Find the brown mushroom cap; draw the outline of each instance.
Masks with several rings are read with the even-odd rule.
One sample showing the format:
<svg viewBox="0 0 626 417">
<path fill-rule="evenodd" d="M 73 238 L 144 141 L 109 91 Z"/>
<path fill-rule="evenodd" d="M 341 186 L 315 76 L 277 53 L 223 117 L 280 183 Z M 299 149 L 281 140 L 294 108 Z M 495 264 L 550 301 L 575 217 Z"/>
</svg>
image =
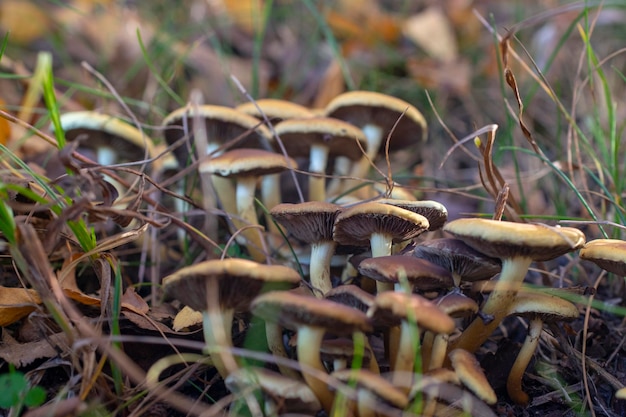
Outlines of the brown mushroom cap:
<svg viewBox="0 0 626 417">
<path fill-rule="evenodd" d="M 239 105 L 235 107 L 235 110 L 249 115 L 261 120 L 266 116 L 271 122 L 275 124 L 281 121 L 289 119 L 313 117 L 315 114 L 305 107 L 295 103 L 284 100 L 267 98 L 265 99 L 260 99 L 253 102 L 250 101 Z"/>
<path fill-rule="evenodd" d="M 366 313 L 369 308 L 374 304 L 374 296 L 355 285 L 341 285 L 334 288 L 325 294 L 324 298 L 343 305 L 351 307 Z"/>
<path fill-rule="evenodd" d="M 200 164 L 199 171 L 227 177 L 246 176 L 252 176 L 257 177 L 281 172 L 290 168 L 295 168 L 297 165 L 295 161 L 280 154 L 259 149 L 243 148 L 229 150 L 220 155 L 205 161 Z"/>
<path fill-rule="evenodd" d="M 216 280 L 219 284 L 219 302 L 224 306 L 238 311 L 247 309 L 252 299 L 262 292 L 274 289 L 293 287 L 300 282 L 300 275 L 294 270 L 285 266 L 260 264 L 249 260 L 232 258 L 234 259 L 210 260 L 198 263 L 181 269 L 163 279 L 163 285 L 166 295 L 177 299 L 194 310 L 203 311 L 207 310 L 207 280 Z"/>
<path fill-rule="evenodd" d="M 408 321 L 414 320 L 420 330 L 424 329 L 437 333 L 451 333 L 455 327 L 454 321 L 433 303 L 425 298 L 415 294 L 409 294 L 391 291 L 387 291 L 376 295 L 373 305 L 367 313 L 368 317 L 374 320 L 378 317 L 387 317 L 387 321 L 391 324 L 399 323 L 401 320 Z"/>
<path fill-rule="evenodd" d="M 580 258 L 594 263 L 604 270 L 620 276 L 626 276 L 626 241 L 611 239 L 597 239 L 586 243 L 579 253 Z"/>
<path fill-rule="evenodd" d="M 377 203 L 388 204 L 408 210 L 424 216 L 429 222 L 429 231 L 437 230 L 443 227 L 448 217 L 448 213 L 446 207 L 442 204 L 438 202 L 430 200 L 408 200 L 388 199 L 383 199 L 376 200 Z"/>
<path fill-rule="evenodd" d="M 356 126 L 361 127 L 368 125 L 380 126 L 384 137 L 394 128 L 393 134 L 390 141 L 390 151 L 399 150 L 426 140 L 427 132 L 427 122 L 419 110 L 407 102 L 400 99 L 376 92 L 364 91 L 353 91 L 339 95 L 326 106 L 326 112 L 328 116 L 344 120 Z"/>
<path fill-rule="evenodd" d="M 236 138 L 243 137 L 234 147 L 268 149 L 273 142 L 273 137 L 267 128 L 256 118 L 240 112 L 230 107 L 210 105 L 188 106 L 177 109 L 166 116 L 162 123 L 165 128 L 164 133 L 166 142 L 169 146 L 185 136 L 193 134 L 193 120 L 196 115 L 204 121 L 209 143 L 218 146 Z M 174 150 L 177 159 L 181 165 L 185 165 L 188 157 L 187 148 L 183 145 Z"/>
<path fill-rule="evenodd" d="M 379 401 L 387 404 L 395 408 L 402 409 L 406 408 L 409 402 L 406 394 L 381 376 L 364 369 L 346 369 L 332 373 L 333 377 L 345 383 L 355 380 L 357 389 L 363 389 L 373 394 L 375 399 Z M 372 404 L 364 404 L 366 407 Z"/>
<path fill-rule="evenodd" d="M 77 111 L 65 113 L 60 116 L 60 121 L 67 140 L 72 141 L 84 136 L 85 140 L 81 142 L 81 147 L 93 149 L 100 147 L 109 147 L 118 157 L 119 161 L 126 161 L 139 160 L 156 156 L 152 140 L 135 127 L 113 116 L 91 111 Z"/>
<path fill-rule="evenodd" d="M 424 259 L 437 264 L 447 269 L 463 281 L 479 281 L 491 278 L 501 270 L 501 260 L 489 257 L 465 244 L 462 240 L 453 238 L 441 238 L 420 242 L 414 249 L 414 256 Z"/>
<path fill-rule="evenodd" d="M 288 154 L 293 157 L 309 157 L 312 145 L 322 145 L 328 148 L 328 155 L 344 156 L 352 160 L 357 160 L 363 155 L 358 142 L 365 151 L 367 146 L 363 132 L 354 126 L 338 119 L 317 117 L 316 118 L 294 119 L 285 120 L 276 125 L 275 131 L 283 141 Z"/>
<path fill-rule="evenodd" d="M 504 258 L 522 256 L 531 258 L 536 261 L 547 261 L 579 248 L 584 244 L 585 240 L 584 234 L 578 229 L 567 227 L 555 227 L 539 224 L 525 224 L 505 221 L 471 218 L 473 219 L 458 219 L 446 224 L 443 229 L 460 239 L 473 248 L 489 256 L 502 259 Z"/>
<path fill-rule="evenodd" d="M 398 255 L 391 255 L 365 259 L 359 263 L 358 269 L 361 274 L 378 281 L 391 282 L 395 284 L 400 282 L 401 277 L 405 277 L 412 286 L 414 290 L 427 291 L 440 290 L 450 288 L 454 286 L 453 278 L 449 271 L 437 265 L 422 259 L 408 256 Z"/>
<path fill-rule="evenodd" d="M 334 228 L 334 238 L 339 244 L 359 246 L 368 246 L 373 233 L 389 234 L 395 244 L 415 237 L 427 230 L 429 226 L 428 220 L 420 215 L 404 209 L 386 204 L 382 204 L 375 202 L 369 202 L 356 205 L 346 209 L 337 217 Z"/>
<path fill-rule="evenodd" d="M 488 404 L 495 404 L 497 401 L 497 397 L 478 362 L 473 354 L 462 349 L 454 349 L 449 354 L 452 365 L 462 383 L 484 401 Z"/>
<path fill-rule="evenodd" d="M 358 310 L 328 300 L 302 296 L 291 292 L 273 291 L 259 296 L 252 302 L 252 312 L 267 321 L 276 322 L 289 329 L 296 330 L 301 326 L 321 327 L 330 333 L 338 335 L 350 335 L 356 331 L 371 332 L 371 326 L 365 314 Z"/>
<path fill-rule="evenodd" d="M 343 207 L 330 203 L 313 201 L 295 204 L 283 203 L 273 207 L 270 211 L 273 218 L 287 229 L 287 231 L 297 239 L 306 243 L 311 243 L 323 240 L 333 240 L 333 229 L 336 217 L 341 211 Z"/>
<path fill-rule="evenodd" d="M 315 413 L 321 410 L 321 404 L 309 387 L 304 383 L 298 380 L 284 376 L 268 369 L 255 367 L 247 367 L 239 369 L 228 376 L 224 381 L 227 388 L 234 393 L 241 393 L 258 386 L 267 398 L 266 401 L 274 402 L 278 409 L 272 411 L 277 412 L 300 413 Z"/>
</svg>

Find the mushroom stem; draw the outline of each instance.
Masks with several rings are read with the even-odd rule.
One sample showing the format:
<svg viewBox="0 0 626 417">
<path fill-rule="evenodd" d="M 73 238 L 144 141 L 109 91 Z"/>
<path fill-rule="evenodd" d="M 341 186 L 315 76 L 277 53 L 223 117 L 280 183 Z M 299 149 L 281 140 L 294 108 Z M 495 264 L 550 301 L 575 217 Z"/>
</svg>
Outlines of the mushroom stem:
<svg viewBox="0 0 626 417">
<path fill-rule="evenodd" d="M 236 189 L 237 212 L 243 223 L 235 221 L 233 222 L 238 228 L 244 226 L 258 226 L 258 221 L 254 204 L 256 185 L 256 177 L 241 176 L 237 178 Z M 266 261 L 266 254 L 262 251 L 265 246 L 262 233 L 255 227 L 242 230 L 241 234 L 247 241 L 246 246 L 253 260 L 262 263 Z"/>
<path fill-rule="evenodd" d="M 221 377 L 225 379 L 228 375 L 238 369 L 238 366 L 231 350 L 232 344 L 231 327 L 234 314 L 234 309 L 229 309 L 209 308 L 209 310 L 203 312 L 203 332 L 207 349 L 215 367 L 218 371 Z"/>
<path fill-rule="evenodd" d="M 332 257 L 337 243 L 333 241 L 322 241 L 317 243 L 313 243 L 311 247 L 310 281 L 314 289 L 314 294 L 319 298 L 323 298 L 324 294 L 325 294 L 332 289 L 332 284 L 330 274 L 330 266 Z"/>
<path fill-rule="evenodd" d="M 267 211 L 265 214 L 266 223 L 268 231 L 278 236 L 282 236 L 279 226 L 274 222 L 269 210 L 282 202 L 280 183 L 280 174 L 268 174 L 261 179 L 261 200 Z"/>
<path fill-rule="evenodd" d="M 395 361 L 392 380 L 393 385 L 405 391 L 409 390 L 413 382 L 413 377 L 416 357 L 418 357 L 420 348 L 419 343 L 419 330 L 416 325 L 409 320 L 402 320 L 400 327 L 400 336 L 399 349 Z"/>
<path fill-rule="evenodd" d="M 447 349 L 449 338 L 449 334 L 436 334 L 434 337 L 430 359 L 428 363 L 428 368 L 424 369 L 431 370 L 436 369 L 442 367 L 446 357 Z"/>
<path fill-rule="evenodd" d="M 273 323 L 269 321 L 265 321 L 266 337 L 269 349 L 273 356 L 289 359 L 289 356 L 285 349 L 282 337 L 282 327 L 277 323 Z M 297 371 L 290 367 L 277 363 L 277 366 L 281 374 L 299 381 L 300 377 Z"/>
<path fill-rule="evenodd" d="M 363 157 L 353 165 L 351 176 L 358 178 L 366 178 L 371 164 L 376 156 L 383 141 L 383 132 L 380 127 L 373 125 L 366 125 L 361 128 L 367 139 L 367 144 L 366 157 Z"/>
<path fill-rule="evenodd" d="M 312 145 L 310 150 L 309 163 L 309 170 L 313 175 L 309 175 L 309 201 L 326 201 L 325 180 L 325 173 L 328 157 L 328 147 L 321 145 Z"/>
<path fill-rule="evenodd" d="M 391 255 L 392 243 L 392 239 L 390 235 L 382 233 L 373 233 L 370 238 L 370 244 L 372 253 L 372 257 L 376 257 L 387 256 Z M 376 283 L 377 293 L 380 293 L 384 291 L 394 291 L 394 284 L 390 282 L 383 282 L 377 280 Z"/>
<path fill-rule="evenodd" d="M 492 315 L 493 319 L 489 324 L 485 324 L 481 317 L 476 318 L 451 345 L 450 350 L 460 348 L 473 353 L 477 350 L 492 333 L 496 329 L 508 312 L 508 306 L 514 299 L 522 284 L 523 280 L 532 261 L 531 257 L 515 257 L 502 259 L 502 268 L 499 279 L 496 283 L 492 292 L 481 310 L 482 313 Z"/>
<path fill-rule="evenodd" d="M 307 325 L 299 327 L 297 334 L 298 341 L 297 344 L 297 353 L 299 363 L 310 367 L 326 374 L 326 370 L 324 367 L 320 357 L 320 350 L 324 334 L 323 329 Z M 334 400 L 334 396 L 328 388 L 326 382 L 321 380 L 306 370 L 302 368 L 302 374 L 305 381 L 314 393 L 326 411 L 330 412 Z"/>
<path fill-rule="evenodd" d="M 522 390 L 522 379 L 525 371 L 537 347 L 543 327 L 543 321 L 538 317 L 534 317 L 529 323 L 527 336 L 513 365 L 507 379 L 507 391 L 511 399 L 517 404 L 524 405 L 528 403 L 530 397 Z"/>
</svg>

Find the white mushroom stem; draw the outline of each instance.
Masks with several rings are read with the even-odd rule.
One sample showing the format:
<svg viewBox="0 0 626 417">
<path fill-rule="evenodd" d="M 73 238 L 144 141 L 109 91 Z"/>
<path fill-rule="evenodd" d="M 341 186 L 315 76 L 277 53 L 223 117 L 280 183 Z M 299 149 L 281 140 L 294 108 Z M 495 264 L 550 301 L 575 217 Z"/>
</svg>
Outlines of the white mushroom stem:
<svg viewBox="0 0 626 417">
<path fill-rule="evenodd" d="M 255 195 L 257 178 L 253 176 L 239 176 L 236 180 L 236 192 L 237 212 L 242 222 L 232 219 L 237 228 L 249 226 L 258 226 L 258 221 L 255 208 Z M 260 263 L 264 263 L 266 259 L 266 255 L 263 250 L 265 246 L 262 233 L 257 227 L 248 227 L 240 233 L 246 240 L 246 246 L 252 259 Z"/>
<path fill-rule="evenodd" d="M 319 175 L 313 175 L 309 176 L 309 201 L 326 201 L 325 180 L 325 176 L 324 178 L 328 157 L 328 147 L 323 145 L 315 144 L 311 146 L 309 158 L 309 171 L 313 174 L 321 174 Z"/>
<path fill-rule="evenodd" d="M 215 367 L 218 371 L 221 377 L 225 379 L 228 375 L 238 369 L 237 363 L 232 353 L 232 337 L 231 330 L 234 313 L 234 309 L 222 309 L 215 307 L 203 312 L 203 332 L 207 349 Z"/>
<path fill-rule="evenodd" d="M 447 349 L 449 338 L 449 334 L 436 334 L 432 343 L 432 347 L 429 361 L 424 370 L 431 370 L 436 369 L 442 367 L 446 357 Z"/>
<path fill-rule="evenodd" d="M 355 163 L 352 169 L 352 176 L 359 178 L 364 178 L 366 177 L 370 167 L 370 163 L 373 162 L 383 143 L 383 131 L 379 126 L 373 125 L 366 125 L 361 128 L 367 139 L 367 144 L 366 157 L 361 158 L 357 163 Z"/>
<path fill-rule="evenodd" d="M 261 200 L 267 211 L 265 214 L 266 223 L 268 231 L 277 236 L 282 236 L 281 234 L 280 227 L 274 222 L 269 210 L 282 202 L 280 182 L 280 174 L 271 174 L 269 175 L 265 175 L 261 180 Z"/>
<path fill-rule="evenodd" d="M 392 236 L 388 234 L 380 233 L 373 233 L 370 237 L 370 242 L 372 257 L 376 257 L 387 256 L 391 255 L 392 245 Z M 377 293 L 380 293 L 384 291 L 394 291 L 394 284 L 390 282 L 383 282 L 377 280 L 376 283 Z"/>
<path fill-rule="evenodd" d="M 326 370 L 321 360 L 320 354 L 320 350 L 324 334 L 323 328 L 303 325 L 298 329 L 297 336 L 297 349 L 298 361 L 301 365 L 305 365 L 326 374 Z M 321 403 L 326 412 L 330 413 L 334 400 L 334 394 L 329 390 L 326 382 L 321 380 L 303 368 L 302 374 L 305 381 Z"/>
<path fill-rule="evenodd" d="M 266 339 L 267 339 L 268 347 L 273 356 L 288 359 L 290 358 L 286 351 L 284 346 L 282 334 L 283 327 L 278 324 L 269 321 L 265 321 Z M 295 370 L 278 362 L 277 365 L 281 374 L 299 381 L 300 378 L 299 373 Z"/>
<path fill-rule="evenodd" d="M 531 257 L 515 257 L 502 259 L 502 269 L 498 280 L 492 292 L 481 310 L 484 314 L 493 316 L 493 320 L 486 325 L 481 317 L 476 318 L 451 345 L 450 350 L 458 348 L 464 349 L 473 353 L 480 347 L 499 325 L 507 314 L 509 310 L 508 306 L 513 301 L 521 286 L 525 276 L 532 261 Z"/>
<path fill-rule="evenodd" d="M 345 183 L 345 178 L 340 178 L 349 175 L 352 163 L 350 159 L 344 156 L 339 156 L 335 158 L 335 163 L 332 174 L 338 177 L 332 179 L 328 184 L 326 188 L 326 195 L 336 196 L 342 193 L 344 190 L 343 184 Z"/>
<path fill-rule="evenodd" d="M 314 293 L 318 298 L 322 298 L 326 293 L 332 289 L 332 285 L 330 271 L 331 260 L 337 243 L 333 241 L 322 241 L 311 244 L 310 278 L 311 284 L 315 290 Z"/>
<path fill-rule="evenodd" d="M 507 379 L 507 391 L 511 399 L 518 404 L 524 405 L 528 403 L 529 397 L 522 389 L 522 379 L 526 369 L 538 345 L 539 340 L 543 327 L 543 320 L 539 317 L 533 317 L 530 321 L 526 338 L 518 355 L 511 369 Z"/>
<path fill-rule="evenodd" d="M 402 320 L 400 327 L 400 337 L 399 348 L 397 354 L 393 371 L 392 382 L 394 386 L 407 391 L 412 386 L 413 380 L 413 375 L 415 371 L 415 360 L 419 353 L 419 330 L 416 324 L 408 320 Z"/>
</svg>

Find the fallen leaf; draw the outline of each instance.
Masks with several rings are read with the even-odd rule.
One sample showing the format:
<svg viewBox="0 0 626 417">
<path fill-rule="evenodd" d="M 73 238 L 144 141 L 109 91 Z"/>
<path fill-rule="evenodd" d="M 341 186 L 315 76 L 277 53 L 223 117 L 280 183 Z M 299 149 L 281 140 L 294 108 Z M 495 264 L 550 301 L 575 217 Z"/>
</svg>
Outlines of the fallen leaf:
<svg viewBox="0 0 626 417">
<path fill-rule="evenodd" d="M 263 2 L 260 0 L 223 0 L 223 5 L 227 14 L 232 20 L 235 25 L 249 34 L 255 34 L 261 29 L 262 23 L 262 18 Z"/>
<path fill-rule="evenodd" d="M 448 19 L 440 7 L 432 6 L 422 12 L 408 18 L 404 23 L 402 27 L 403 34 L 426 52 L 431 57 L 444 62 L 450 62 L 455 60 L 458 55 L 458 47 L 455 35 Z"/>
<path fill-rule="evenodd" d="M 38 359 L 56 357 L 59 353 L 58 347 L 66 347 L 68 342 L 67 337 L 65 333 L 56 333 L 37 341 L 25 343 L 19 343 L 6 331 L 2 331 L 2 343 L 0 343 L 0 358 L 13 365 L 19 368 L 26 366 Z"/>
<path fill-rule="evenodd" d="M 36 291 L 31 289 L 19 288 L 0 286 L 0 327 L 9 325 L 17 321 L 26 316 L 36 309 L 38 304 L 41 304 L 41 300 Z"/>
<path fill-rule="evenodd" d="M 194 310 L 187 306 L 184 306 L 175 317 L 172 326 L 175 331 L 179 331 L 202 323 L 203 320 L 202 313 Z"/>
<path fill-rule="evenodd" d="M 141 297 L 135 292 L 134 288 L 128 287 L 122 297 L 121 304 L 122 308 L 124 308 L 134 312 L 138 314 L 147 314 L 149 311 L 149 307 L 145 300 Z"/>
<path fill-rule="evenodd" d="M 3 0 L 0 4 L 0 28 L 4 31 L 9 33 L 9 41 L 14 44 L 27 45 L 46 34 L 50 32 L 51 21 L 48 16 L 41 8 L 30 1 L 20 0 Z"/>
<path fill-rule="evenodd" d="M 8 142 L 10 138 L 11 132 L 11 127 L 8 121 L 0 116 L 0 143 L 4 145 L 6 145 Z M 6 112 L 5 104 L 4 100 L 0 99 L 0 109 L 5 110 Z"/>
</svg>

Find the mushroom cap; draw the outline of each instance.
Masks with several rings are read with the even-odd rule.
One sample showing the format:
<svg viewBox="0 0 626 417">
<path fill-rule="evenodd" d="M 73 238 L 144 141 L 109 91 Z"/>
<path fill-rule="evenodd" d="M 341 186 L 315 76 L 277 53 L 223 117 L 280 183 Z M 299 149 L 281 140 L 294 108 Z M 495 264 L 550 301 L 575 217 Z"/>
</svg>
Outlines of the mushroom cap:
<svg viewBox="0 0 626 417">
<path fill-rule="evenodd" d="M 411 211 L 390 205 L 372 202 L 355 205 L 346 209 L 338 215 L 334 227 L 334 238 L 339 244 L 358 246 L 369 246 L 370 238 L 373 233 L 383 233 L 392 236 L 395 244 L 415 237 L 427 230 L 429 226 L 428 220 L 424 217 Z"/>
<path fill-rule="evenodd" d="M 240 112 L 230 107 L 211 105 L 203 105 L 199 106 L 186 106 L 175 110 L 166 116 L 161 124 L 165 127 L 164 136 L 167 144 L 171 145 L 188 134 L 193 135 L 193 122 L 196 108 L 198 117 L 204 121 L 209 143 L 215 143 L 221 145 L 231 140 L 245 135 L 246 136 L 233 147 L 240 148 L 267 148 L 266 144 L 273 144 L 273 138 L 269 130 L 256 118 Z M 180 146 L 173 151 L 179 163 L 184 165 L 188 157 L 186 147 Z M 189 127 L 186 133 L 184 126 Z"/>
<path fill-rule="evenodd" d="M 229 374 L 224 381 L 227 388 L 234 393 L 241 393 L 253 387 L 259 387 L 263 393 L 276 401 L 281 406 L 280 411 L 294 413 L 315 413 L 323 408 L 315 395 L 306 383 L 285 376 L 281 374 L 268 369 L 248 366 L 249 367 L 242 367 Z"/>
<path fill-rule="evenodd" d="M 220 305 L 238 311 L 247 310 L 250 303 L 259 293 L 275 289 L 293 287 L 299 283 L 301 278 L 296 271 L 288 267 L 280 265 L 265 265 L 250 260 L 233 258 L 221 260 L 210 260 L 198 263 L 181 269 L 163 279 L 163 285 L 166 296 L 177 299 L 194 310 L 203 311 L 207 310 L 207 289 L 209 281 L 214 280 L 219 292 L 218 297 Z"/>
<path fill-rule="evenodd" d="M 359 263 L 358 270 L 363 275 L 378 281 L 398 283 L 403 274 L 414 289 L 425 291 L 438 290 L 454 287 L 454 282 L 450 271 L 428 261 L 410 256 L 396 255 L 390 255 L 365 259 Z"/>
<path fill-rule="evenodd" d="M 325 299 L 360 310 L 365 313 L 374 304 L 374 296 L 355 285 L 349 284 L 351 285 L 341 285 L 334 288 L 327 292 L 324 296 Z"/>
<path fill-rule="evenodd" d="M 481 399 L 488 404 L 495 404 L 497 401 L 497 397 L 493 389 L 489 383 L 481 367 L 473 354 L 463 349 L 454 349 L 449 354 L 452 366 L 457 374 L 462 383 Z"/>
<path fill-rule="evenodd" d="M 288 169 L 297 167 L 297 163 L 292 158 L 287 158 L 281 154 L 259 149 L 245 148 L 240 148 L 231 150 L 200 163 L 199 171 L 226 177 L 249 176 L 258 177 L 271 174 L 279 173 Z"/>
<path fill-rule="evenodd" d="M 282 225 L 297 239 L 306 243 L 312 243 L 326 240 L 333 241 L 333 229 L 336 217 L 341 211 L 343 207 L 331 203 L 315 201 L 294 204 L 286 203 L 278 204 L 271 209 L 270 213 L 275 220 Z"/>
<path fill-rule="evenodd" d="M 433 301 L 439 308 L 452 318 L 459 318 L 468 316 L 477 313 L 479 309 L 478 303 L 476 301 L 459 291 L 453 291 L 444 295 L 433 300 Z"/>
<path fill-rule="evenodd" d="M 371 331 L 371 326 L 365 314 L 359 310 L 333 302 L 328 300 L 298 295 L 291 292 L 273 291 L 258 296 L 253 302 L 251 308 L 254 314 L 267 321 L 277 323 L 284 327 L 294 330 L 304 326 L 324 328 L 327 332 L 338 335 L 349 335 L 356 331 L 362 331 L 367 332 Z"/>
<path fill-rule="evenodd" d="M 393 199 L 380 199 L 375 201 L 384 204 L 388 204 L 411 211 L 426 217 L 429 222 L 429 226 L 428 230 L 431 231 L 437 230 L 443 227 L 448 217 L 448 213 L 446 207 L 442 204 L 438 202 L 430 200 L 400 200 L 391 198 Z"/>
<path fill-rule="evenodd" d="M 68 141 L 72 141 L 84 135 L 88 139 L 81 142 L 81 147 L 93 149 L 103 146 L 108 146 L 116 152 L 121 159 L 128 160 L 138 160 L 143 159 L 147 156 L 152 158 L 155 154 L 153 141 L 137 128 L 113 116 L 91 111 L 78 111 L 65 113 L 60 116 L 60 122 Z"/>
<path fill-rule="evenodd" d="M 385 137 L 394 129 L 389 146 L 390 151 L 401 150 L 416 143 L 425 142 L 427 135 L 427 123 L 421 112 L 411 104 L 398 98 L 375 92 L 367 91 L 352 91 L 337 95 L 326 107 L 326 115 L 346 121 L 361 128 L 367 125 L 375 125 L 380 127 Z M 383 145 L 380 150 L 385 150 Z"/>
<path fill-rule="evenodd" d="M 358 144 L 359 142 L 363 150 L 367 151 L 367 143 L 363 132 L 355 126 L 340 120 L 326 117 L 313 117 L 315 118 L 293 119 L 285 120 L 277 124 L 275 128 L 276 133 L 282 140 L 288 154 L 293 157 L 309 157 L 311 145 L 325 145 L 328 149 L 328 155 L 344 156 L 352 160 L 359 160 L 363 154 Z"/>
<path fill-rule="evenodd" d="M 341 338 L 329 339 L 324 339 L 320 348 L 320 354 L 322 361 L 329 362 L 338 359 L 344 359 L 350 361 L 354 358 L 355 350 L 355 346 L 353 340 L 347 337 L 339 337 Z M 369 364 L 371 357 L 371 352 L 367 349 L 363 349 L 363 365 Z"/>
<path fill-rule="evenodd" d="M 509 307 L 508 315 L 516 315 L 529 318 L 538 317 L 544 322 L 570 321 L 579 317 L 580 313 L 577 307 L 571 302 L 555 295 L 546 294 L 539 291 L 528 290 L 518 293 L 513 303 Z"/>
<path fill-rule="evenodd" d="M 313 117 L 316 115 L 306 107 L 286 100 L 265 98 L 267 99 L 260 99 L 253 102 L 251 101 L 246 102 L 235 107 L 235 110 L 247 114 L 263 121 L 264 114 L 272 123 L 278 123 L 279 121 L 296 118 L 302 118 Z"/>
<path fill-rule="evenodd" d="M 454 238 L 440 238 L 421 242 L 414 248 L 414 256 L 424 259 L 437 264 L 456 274 L 464 281 L 478 281 L 488 279 L 500 272 L 501 268 L 501 260 L 489 257 L 465 244 L 462 240 Z"/>
<path fill-rule="evenodd" d="M 393 385 L 387 380 L 379 375 L 364 369 L 347 369 L 339 371 L 333 372 L 331 376 L 345 383 L 355 380 L 357 389 L 365 389 L 374 395 L 377 399 L 394 407 L 399 409 L 403 409 L 407 407 L 409 402 L 407 395 L 401 390 Z"/>
<path fill-rule="evenodd" d="M 613 239 L 597 239 L 586 243 L 579 253 L 580 258 L 594 263 L 604 270 L 620 276 L 626 276 L 626 241 Z"/>
<path fill-rule="evenodd" d="M 448 334 L 454 331 L 455 325 L 453 320 L 432 302 L 425 298 L 416 294 L 407 294 L 402 292 L 386 291 L 376 295 L 373 306 L 368 311 L 366 315 L 377 322 L 386 321 L 392 325 L 397 325 L 400 321 L 407 320 L 415 320 L 419 329 L 423 329 L 442 334 Z"/>
<path fill-rule="evenodd" d="M 585 236 L 580 230 L 568 227 L 553 227 L 541 224 L 529 224 L 483 219 L 470 218 L 455 220 L 446 224 L 443 229 L 463 241 L 472 248 L 489 256 L 502 259 L 521 256 L 529 257 L 535 261 L 547 261 L 579 248 L 585 243 Z"/>
</svg>

